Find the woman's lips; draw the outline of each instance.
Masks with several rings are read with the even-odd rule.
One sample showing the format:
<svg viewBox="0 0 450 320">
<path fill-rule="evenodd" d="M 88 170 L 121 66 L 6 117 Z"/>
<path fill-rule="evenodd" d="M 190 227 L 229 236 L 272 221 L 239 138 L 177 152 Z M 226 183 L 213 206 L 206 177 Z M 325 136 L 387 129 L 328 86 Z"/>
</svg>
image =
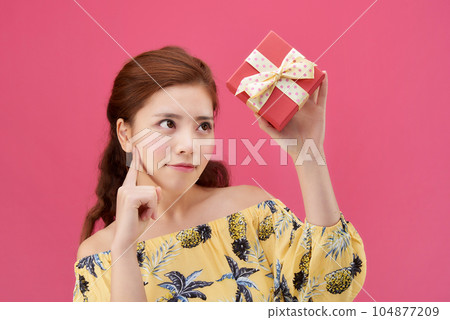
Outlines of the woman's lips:
<svg viewBox="0 0 450 320">
<path fill-rule="evenodd" d="M 195 167 L 183 166 L 167 165 L 167 166 L 172 168 L 176 170 L 178 170 L 184 172 L 189 172 L 193 171 Z"/>
</svg>

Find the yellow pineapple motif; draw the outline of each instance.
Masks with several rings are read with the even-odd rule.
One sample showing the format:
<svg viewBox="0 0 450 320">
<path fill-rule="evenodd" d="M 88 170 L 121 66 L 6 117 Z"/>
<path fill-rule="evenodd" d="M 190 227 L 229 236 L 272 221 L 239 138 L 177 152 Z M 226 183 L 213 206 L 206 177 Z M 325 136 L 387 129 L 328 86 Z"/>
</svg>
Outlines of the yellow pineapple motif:
<svg viewBox="0 0 450 320">
<path fill-rule="evenodd" d="M 273 221 L 271 216 L 267 216 L 263 221 L 259 223 L 258 234 L 258 238 L 263 241 L 268 239 L 269 238 L 271 234 L 275 234 L 275 233 L 273 225 Z"/>
<path fill-rule="evenodd" d="M 324 277 L 327 283 L 327 291 L 333 294 L 339 294 L 343 292 L 350 287 L 351 283 L 353 279 L 357 274 L 361 272 L 362 262 L 358 255 L 353 254 L 353 260 L 350 265 L 350 267 L 346 267 L 332 272 L 328 274 Z"/>
<path fill-rule="evenodd" d="M 187 248 L 191 248 L 195 247 L 201 243 L 211 238 L 211 228 L 207 224 L 203 224 L 196 227 L 194 227 L 180 231 L 175 238 L 181 242 L 182 247 Z"/>
<path fill-rule="evenodd" d="M 311 256 L 311 244 L 312 240 L 311 233 L 311 228 L 307 227 L 303 234 L 302 245 L 307 251 L 302 257 L 300 261 L 299 266 L 300 271 L 294 274 L 293 284 L 295 289 L 300 290 L 307 284 L 309 276 L 309 268 Z"/>
<path fill-rule="evenodd" d="M 311 256 L 311 251 L 308 251 L 307 253 L 302 256 L 299 266 L 300 266 L 300 271 L 294 274 L 294 281 L 293 279 L 294 288 L 300 291 L 302 287 L 304 287 L 306 284 L 308 280 L 309 274 L 309 267 Z"/>
<path fill-rule="evenodd" d="M 140 267 L 142 267 L 145 260 L 145 246 L 143 242 L 139 242 L 137 245 L 137 256 L 138 262 Z"/>
<path fill-rule="evenodd" d="M 228 216 L 229 228 L 230 235 L 232 239 L 236 240 L 247 237 L 246 236 L 246 224 L 245 219 L 241 212 L 237 212 Z"/>
<path fill-rule="evenodd" d="M 227 216 L 229 227 L 229 233 L 231 238 L 234 239 L 232 246 L 233 252 L 242 260 L 247 261 L 250 247 L 250 245 L 246 237 L 246 228 L 247 224 L 246 223 L 245 218 L 241 212 L 237 212 Z"/>
</svg>

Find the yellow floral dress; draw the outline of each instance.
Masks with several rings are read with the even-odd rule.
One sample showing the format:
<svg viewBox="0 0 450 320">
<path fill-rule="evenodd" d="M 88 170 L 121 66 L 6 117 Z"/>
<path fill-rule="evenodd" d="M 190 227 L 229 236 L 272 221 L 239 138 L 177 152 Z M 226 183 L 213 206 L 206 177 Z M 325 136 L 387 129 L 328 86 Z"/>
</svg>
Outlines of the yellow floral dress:
<svg viewBox="0 0 450 320">
<path fill-rule="evenodd" d="M 186 302 L 191 301 L 227 301 L 232 302 L 249 301 L 353 301 L 363 286 L 366 275 L 366 260 L 363 242 L 353 225 L 345 219 L 342 213 L 339 221 L 334 226 L 324 227 L 301 222 L 296 215 L 278 199 L 273 198 L 205 224 L 165 235 L 137 243 L 137 257 L 148 301 Z M 73 294 L 73 301 L 110 301 L 111 269 L 111 256 L 109 250 L 81 258 L 74 263 L 75 283 Z"/>
</svg>

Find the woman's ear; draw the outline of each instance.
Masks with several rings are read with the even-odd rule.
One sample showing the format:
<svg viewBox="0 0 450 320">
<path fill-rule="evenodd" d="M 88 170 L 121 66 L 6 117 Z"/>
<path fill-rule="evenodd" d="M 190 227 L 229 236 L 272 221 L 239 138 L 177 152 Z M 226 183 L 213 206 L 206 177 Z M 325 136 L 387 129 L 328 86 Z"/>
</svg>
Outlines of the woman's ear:
<svg viewBox="0 0 450 320">
<path fill-rule="evenodd" d="M 131 129 L 129 125 L 121 118 L 119 118 L 116 123 L 116 133 L 122 148 L 125 152 L 132 152 L 132 145 L 130 141 L 131 136 Z"/>
</svg>

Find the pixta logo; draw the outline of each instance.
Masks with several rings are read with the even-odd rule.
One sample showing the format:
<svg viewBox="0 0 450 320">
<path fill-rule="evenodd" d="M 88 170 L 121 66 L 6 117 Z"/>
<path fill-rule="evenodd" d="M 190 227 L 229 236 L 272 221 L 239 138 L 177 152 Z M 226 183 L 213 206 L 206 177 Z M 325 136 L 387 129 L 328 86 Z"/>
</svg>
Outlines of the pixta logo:
<svg viewBox="0 0 450 320">
<path fill-rule="evenodd" d="M 248 139 L 228 139 L 228 160 L 224 156 L 224 139 L 217 139 L 205 138 L 205 139 L 192 139 L 193 155 L 192 162 L 194 166 L 200 165 L 202 156 L 209 160 L 226 161 L 229 166 L 238 165 L 245 166 L 250 164 L 254 159 L 257 165 L 268 165 L 259 152 L 260 148 L 269 140 L 270 146 L 280 146 L 279 161 L 279 165 L 288 165 L 288 154 L 285 150 L 290 146 L 297 147 L 300 139 L 260 139 L 254 144 Z M 155 151 L 161 147 L 165 148 L 163 159 L 158 161 L 156 168 L 159 169 L 171 161 L 171 146 L 166 144 L 174 138 L 146 128 L 141 131 L 130 139 L 128 143 L 135 146 L 140 153 L 141 157 L 141 164 L 137 164 L 136 170 L 147 171 L 148 174 L 153 175 L 154 166 L 155 158 L 154 160 Z M 305 161 L 315 161 L 317 165 L 327 165 L 313 139 L 306 139 L 300 148 L 294 148 L 299 151 L 295 158 L 291 156 L 294 161 L 295 165 L 303 165 Z M 247 152 L 244 159 L 240 162 L 237 161 L 237 141 L 242 143 Z M 215 146 L 215 153 L 201 153 L 201 146 Z M 130 151 L 127 155 L 126 163 L 128 167 L 131 165 L 132 155 Z"/>
</svg>

